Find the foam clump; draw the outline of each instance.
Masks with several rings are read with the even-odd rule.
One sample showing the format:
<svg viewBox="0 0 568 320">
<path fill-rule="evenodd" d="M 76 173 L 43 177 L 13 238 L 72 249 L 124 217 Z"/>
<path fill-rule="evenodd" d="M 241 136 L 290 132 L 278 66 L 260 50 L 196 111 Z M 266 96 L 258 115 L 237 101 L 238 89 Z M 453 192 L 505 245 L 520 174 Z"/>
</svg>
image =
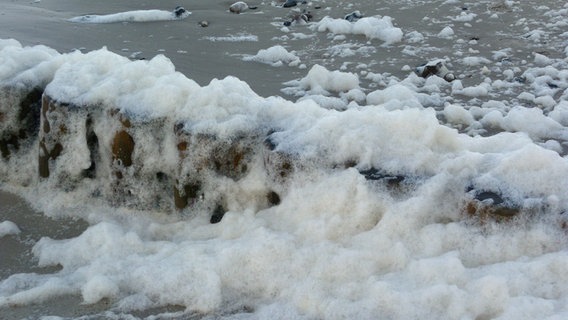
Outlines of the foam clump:
<svg viewBox="0 0 568 320">
<path fill-rule="evenodd" d="M 4 221 L 0 223 L 0 238 L 10 235 L 16 235 L 20 233 L 21 232 L 17 225 L 14 222 L 10 221 Z"/>
<path fill-rule="evenodd" d="M 390 110 L 406 108 L 422 108 L 422 105 L 417 97 L 416 92 L 401 84 L 395 84 L 384 89 L 371 92 L 367 96 L 367 105 L 380 105 Z"/>
<path fill-rule="evenodd" d="M 107 23 L 130 22 L 145 22 L 162 21 L 179 20 L 187 18 L 192 13 L 179 6 L 172 11 L 159 10 L 155 9 L 147 10 L 138 10 L 121 12 L 103 15 L 86 15 L 74 17 L 69 19 L 70 22 L 79 23 L 85 23 L 102 24 Z"/>
<path fill-rule="evenodd" d="M 272 65 L 273 66 L 280 66 L 284 64 L 291 66 L 298 66 L 300 63 L 300 59 L 292 52 L 288 52 L 282 45 L 277 45 L 266 49 L 259 50 L 257 54 L 253 56 L 248 56 L 243 58 L 244 61 L 253 61 Z"/>
<path fill-rule="evenodd" d="M 60 60 L 56 58 L 61 55 L 53 49 L 40 45 L 29 47 L 23 47 L 20 43 L 13 39 L 7 40 L 2 39 L 0 42 L 0 54 L 2 57 L 2 63 L 0 69 L 0 80 L 3 85 L 38 86 L 45 86 L 51 79 L 54 72 L 58 67 Z"/>
<path fill-rule="evenodd" d="M 455 34 L 454 30 L 449 26 L 446 26 L 439 32 L 437 36 L 441 38 L 452 38 Z"/>
<path fill-rule="evenodd" d="M 326 96 L 332 93 L 347 92 L 351 90 L 359 88 L 359 77 L 355 74 L 349 72 L 333 71 L 328 71 L 325 67 L 315 64 L 310 70 L 306 76 L 300 80 L 284 83 L 292 88 L 286 88 L 287 92 L 299 91 L 301 95 L 305 92 L 312 94 L 320 94 Z"/>
<path fill-rule="evenodd" d="M 103 106 L 118 106 L 121 111 L 141 116 L 156 117 L 164 116 L 173 112 L 175 107 L 184 104 L 187 94 L 199 86 L 195 82 L 176 72 L 174 67 L 170 60 L 161 55 L 159 55 L 148 61 L 141 60 L 133 61 L 108 51 L 105 47 L 101 49 L 84 54 L 79 52 L 71 53 L 66 63 L 57 70 L 53 80 L 46 88 L 45 93 L 55 100 L 62 101 L 80 106 L 99 104 Z"/>
<path fill-rule="evenodd" d="M 370 39 L 377 39 L 383 41 L 387 45 L 402 41 L 403 33 L 401 29 L 393 26 L 391 18 L 387 16 L 381 17 L 364 17 L 353 22 L 343 19 L 336 19 L 326 16 L 313 26 L 318 32 L 325 32 L 327 31 L 336 34 L 343 35 L 348 34 L 363 35 Z"/>
</svg>

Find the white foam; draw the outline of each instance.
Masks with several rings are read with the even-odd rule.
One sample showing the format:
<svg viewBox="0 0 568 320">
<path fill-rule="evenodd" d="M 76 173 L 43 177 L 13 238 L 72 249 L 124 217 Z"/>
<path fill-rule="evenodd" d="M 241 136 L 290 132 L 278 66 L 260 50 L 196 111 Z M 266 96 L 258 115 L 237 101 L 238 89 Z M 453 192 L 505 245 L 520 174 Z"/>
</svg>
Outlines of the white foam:
<svg viewBox="0 0 568 320">
<path fill-rule="evenodd" d="M 353 23 L 343 19 L 336 19 L 326 16 L 314 25 L 315 30 L 322 32 L 330 32 L 336 34 L 360 34 L 365 36 L 370 39 L 378 39 L 385 42 L 385 44 L 392 44 L 402 41 L 403 33 L 401 29 L 393 26 L 391 17 L 386 16 L 380 17 L 365 17 L 360 19 Z"/>
<path fill-rule="evenodd" d="M 242 59 L 245 61 L 253 61 L 272 65 L 273 66 L 280 66 L 284 64 L 291 66 L 298 66 L 301 62 L 299 58 L 292 52 L 288 52 L 284 47 L 280 45 L 276 45 L 267 49 L 263 49 L 259 50 L 257 54 L 253 56 L 246 56 Z"/>
<path fill-rule="evenodd" d="M 490 60 L 483 57 L 466 57 L 462 59 L 462 61 L 463 63 L 468 66 L 477 66 L 485 64 L 489 64 L 491 62 Z"/>
<path fill-rule="evenodd" d="M 454 30 L 449 26 L 445 26 L 438 34 L 438 37 L 443 38 L 452 38 L 455 34 Z"/>
<path fill-rule="evenodd" d="M 8 235 L 15 235 L 20 233 L 21 232 L 20 230 L 16 224 L 10 221 L 4 221 L 0 223 L 0 238 L 1 238 Z"/>
<path fill-rule="evenodd" d="M 178 149 L 163 146 L 173 144 L 173 123 L 182 122 L 185 129 L 231 139 L 257 128 L 270 129 L 275 152 L 291 156 L 297 169 L 281 186 L 267 180 L 262 156 L 249 163 L 250 174 L 238 181 L 224 177 L 208 177 L 220 183 L 218 193 L 227 192 L 226 214 L 218 224 L 209 224 L 210 210 L 202 209 L 177 214 L 108 207 L 93 193 L 106 187 L 110 173 L 63 191 L 49 179 L 43 187 L 20 187 L 39 209 L 53 215 L 61 211 L 87 219 L 91 225 L 80 236 L 65 240 L 42 238 L 32 249 L 41 266 L 61 265 L 62 270 L 47 274 L 17 274 L 0 281 L 0 307 L 37 303 L 63 295 L 79 295 L 87 305 L 107 298 L 117 312 L 173 305 L 183 306 L 190 317 L 194 311 L 211 317 L 276 319 L 453 318 L 475 319 L 479 318 L 560 317 L 566 313 L 567 277 L 566 233 L 562 226 L 568 205 L 568 165 L 561 153 L 567 138 L 568 106 L 561 96 L 568 78 L 559 61 L 507 71 L 508 79 L 497 82 L 500 72 L 493 72 L 479 83 L 466 78 L 448 83 L 435 76 L 425 79 L 411 74 L 402 79 L 361 69 L 360 75 L 375 87 L 363 88 L 358 74 L 314 66 L 288 85 L 299 101 L 257 95 L 246 82 L 230 76 L 201 86 L 177 72 L 169 59 L 160 55 L 148 61 L 131 61 L 102 49 L 85 54 L 78 52 L 61 55 L 42 47 L 24 47 L 13 41 L 0 41 L 0 57 L 10 66 L 0 79 L 4 82 L 25 71 L 27 79 L 39 78 L 48 83 L 45 93 L 58 100 L 83 106 L 116 107 L 147 125 L 132 127 L 132 134 L 144 141 L 143 170 L 176 172 Z M 525 211 L 515 219 L 499 223 L 464 213 L 468 188 L 494 192 Z M 84 141 L 70 140 L 64 147 L 71 152 L 58 159 L 60 169 L 77 174 L 90 163 Z M 338 34 L 365 34 L 372 28 L 331 19 L 317 27 Z M 500 90 L 516 89 L 512 79 L 523 70 L 527 85 L 511 94 L 513 102 L 491 96 Z M 277 189 L 281 203 L 271 208 L 257 205 L 268 187 Z M 397 184 L 365 178 L 360 172 L 369 168 L 403 181 Z M 387 32 L 380 40 L 397 42 L 400 33 L 385 20 L 375 17 L 365 23 L 385 23 Z M 93 128 L 107 149 L 114 124 L 102 123 Z M 83 137 L 87 134 L 84 118 L 70 116 L 68 129 Z M 473 68 L 492 62 L 478 56 L 460 61 Z M 3 169 L 7 183 L 19 183 L 21 172 Z M 23 168 L 36 168 L 37 153 L 20 159 Z M 286 51 L 271 47 L 270 60 Z M 514 103 L 536 103 L 544 109 L 518 106 Z M 141 177 L 124 176 L 128 183 L 140 182 Z M 165 122 L 163 131 L 152 127 L 157 120 Z M 475 134 L 481 125 L 485 130 L 486 137 Z M 493 61 L 503 58 L 505 53 L 494 53 Z M 414 33 L 409 39 L 424 39 Z"/>
<path fill-rule="evenodd" d="M 296 88 L 295 92 L 302 91 L 314 94 L 328 95 L 333 92 L 337 93 L 342 92 L 346 92 L 350 90 L 359 88 L 359 79 L 357 75 L 349 72 L 333 71 L 329 71 L 324 67 L 317 64 L 313 66 L 305 77 L 297 81 L 291 81 L 284 84 Z"/>
<path fill-rule="evenodd" d="M 244 33 L 244 34 L 229 35 L 223 36 L 211 36 L 205 37 L 203 38 L 213 42 L 219 41 L 232 42 L 248 42 L 246 41 L 254 42 L 258 41 L 258 37 L 257 35 L 249 34 Z"/>
<path fill-rule="evenodd" d="M 110 52 L 105 48 L 84 54 L 77 52 L 70 54 L 66 62 L 57 71 L 52 82 L 46 87 L 45 92 L 56 100 L 67 101 L 78 106 L 86 106 L 96 104 L 118 107 L 124 111 L 145 117 L 162 117 L 168 115 L 185 103 L 188 94 L 200 87 L 195 83 L 176 71 L 170 60 L 162 55 L 158 55 L 148 61 L 140 60 L 132 62 L 128 59 Z"/>
<path fill-rule="evenodd" d="M 454 17 L 452 17 L 452 20 L 458 22 L 469 22 L 474 20 L 476 16 L 478 15 L 472 12 L 463 12 L 463 10 L 460 14 Z"/>
<path fill-rule="evenodd" d="M 407 87 L 399 84 L 397 84 L 381 90 L 377 90 L 372 92 L 367 95 L 367 104 L 372 105 L 380 105 L 390 110 L 400 109 L 407 108 L 422 108 L 422 105 L 418 99 L 416 93 Z"/>
<path fill-rule="evenodd" d="M 187 18 L 192 13 L 184 10 L 180 15 L 176 15 L 176 13 L 171 11 L 157 10 L 135 10 L 133 11 L 129 11 L 110 14 L 102 15 L 85 15 L 72 18 L 68 21 L 78 23 L 90 23 L 97 24 L 104 23 L 131 22 L 141 22 L 164 21 L 179 20 Z"/>
<path fill-rule="evenodd" d="M 0 45 L 0 55 L 2 58 L 0 66 L 0 82 L 5 85 L 13 84 L 18 84 L 32 87 L 37 86 L 44 86 L 50 81 L 62 60 L 56 58 L 60 55 L 55 50 L 41 45 L 30 47 L 24 47 L 15 40 L 12 39 L 8 40 L 1 40 Z"/>
</svg>

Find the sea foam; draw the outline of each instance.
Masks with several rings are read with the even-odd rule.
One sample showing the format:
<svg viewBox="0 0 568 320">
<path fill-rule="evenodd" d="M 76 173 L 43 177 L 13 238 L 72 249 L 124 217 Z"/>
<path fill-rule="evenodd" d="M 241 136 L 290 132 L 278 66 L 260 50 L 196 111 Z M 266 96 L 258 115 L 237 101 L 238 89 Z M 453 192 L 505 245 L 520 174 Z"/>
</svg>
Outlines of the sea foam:
<svg viewBox="0 0 568 320">
<path fill-rule="evenodd" d="M 76 52 L 61 54 L 43 46 L 25 47 L 14 40 L 0 41 L 1 79 L 2 87 L 41 88 L 46 110 L 43 120 L 57 121 L 63 150 L 60 155 L 48 154 L 49 177 L 38 178 L 39 138 L 33 137 L 0 163 L 2 187 L 17 191 L 49 216 L 68 215 L 89 220 L 90 226 L 79 237 L 63 240 L 42 238 L 32 248 L 40 266 L 61 266 L 59 272 L 15 274 L 0 282 L 0 309 L 77 294 L 87 305 L 109 300 L 114 314 L 179 304 L 187 315 L 300 319 L 431 318 L 516 318 L 520 316 L 559 317 L 566 313 L 566 223 L 564 213 L 568 207 L 568 164 L 558 144 L 565 142 L 566 104 L 545 98 L 567 87 L 562 62 L 535 57 L 537 64 L 559 63 L 529 68 L 523 74 L 533 95 L 543 108 L 512 107 L 497 100 L 476 103 L 504 86 L 491 81 L 471 85 L 458 80 L 450 85 L 440 78 L 422 79 L 413 74 L 402 80 L 370 74 L 383 87 L 364 91 L 358 74 L 313 66 L 304 77 L 287 84 L 296 93 L 334 99 L 309 98 L 296 101 L 257 95 L 248 84 L 234 77 L 215 79 L 203 87 L 177 71 L 169 59 L 161 54 L 147 61 L 130 61 L 103 48 L 86 53 Z M 352 23 L 323 18 L 316 30 L 341 34 L 360 34 L 392 44 L 402 41 L 403 33 L 386 18 L 372 17 Z M 137 143 L 130 158 L 112 148 L 116 133 L 124 131 Z M 186 194 L 199 189 L 184 208 L 174 208 L 173 189 L 187 178 Z M 470 98 L 470 103 L 446 104 L 439 94 L 445 90 Z M 269 62 L 285 51 L 275 47 L 274 52 L 258 52 L 257 58 L 267 56 Z M 383 25 L 384 34 L 367 34 L 367 25 Z M 18 119 L 14 109 L 2 108 L 3 119 Z M 475 58 L 462 61 L 472 67 L 488 61 Z M 42 122 L 36 130 L 43 136 L 50 132 Z M 441 112 L 428 106 L 442 104 Z M 199 177 L 198 188 L 190 179 Z M 134 164 L 124 168 L 126 158 Z"/>
</svg>

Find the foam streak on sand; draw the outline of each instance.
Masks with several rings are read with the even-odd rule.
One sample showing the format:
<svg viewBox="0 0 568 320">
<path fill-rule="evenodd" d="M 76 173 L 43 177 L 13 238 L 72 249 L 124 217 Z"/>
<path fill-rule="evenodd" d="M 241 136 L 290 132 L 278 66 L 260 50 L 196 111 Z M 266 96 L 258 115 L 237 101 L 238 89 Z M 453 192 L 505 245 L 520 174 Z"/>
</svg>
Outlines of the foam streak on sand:
<svg viewBox="0 0 568 320">
<path fill-rule="evenodd" d="M 154 10 L 139 10 L 115 13 L 104 15 L 94 15 L 94 14 L 75 17 L 69 19 L 70 22 L 81 23 L 91 23 L 95 24 L 104 23 L 131 22 L 143 22 L 162 21 L 179 20 L 187 18 L 192 13 L 181 7 L 177 7 L 174 11 Z"/>
</svg>

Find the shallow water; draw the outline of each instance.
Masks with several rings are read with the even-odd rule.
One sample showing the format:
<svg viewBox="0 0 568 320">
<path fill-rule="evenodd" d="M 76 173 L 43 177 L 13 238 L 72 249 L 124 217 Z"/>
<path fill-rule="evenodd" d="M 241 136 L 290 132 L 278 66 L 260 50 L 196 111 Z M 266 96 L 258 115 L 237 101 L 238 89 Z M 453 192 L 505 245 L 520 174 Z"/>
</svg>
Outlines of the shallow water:
<svg viewBox="0 0 568 320">
<path fill-rule="evenodd" d="M 511 1 L 314 1 L 302 6 L 315 15 L 312 24 L 282 27 L 291 10 L 275 6 L 276 2 L 260 1 L 257 9 L 238 15 L 227 12 L 229 1 L 127 1 L 113 2 L 78 0 L 0 1 L 0 38 L 13 38 L 25 45 L 45 45 L 63 53 L 78 49 L 85 53 L 104 47 L 134 61 L 164 54 L 179 71 L 205 88 L 195 98 L 196 116 L 207 130 L 209 102 L 223 112 L 247 115 L 246 124 L 266 123 L 282 130 L 271 137 L 280 151 L 298 152 L 305 161 L 285 184 L 268 185 L 280 193 L 279 205 L 267 208 L 261 201 L 267 187 L 258 158 L 250 163 L 251 172 L 242 181 L 221 180 L 215 192 L 235 191 L 226 198 L 227 212 L 219 224 L 210 224 L 209 210 L 175 212 L 151 208 L 114 207 L 101 200 L 107 176 L 70 187 L 53 182 L 37 183 L 36 147 L 18 163 L 6 164 L 0 187 L 27 199 L 28 205 L 12 193 L 0 193 L 0 221 L 13 221 L 22 233 L 0 237 L 0 312 L 9 319 L 61 317 L 65 319 L 224 319 L 320 319 L 425 318 L 502 319 L 562 318 L 568 314 L 565 270 L 568 265 L 565 212 L 568 208 L 566 107 L 568 36 L 565 32 L 568 7 L 553 0 L 533 4 Z M 389 16 L 404 38 L 391 44 L 353 32 L 318 31 L 317 24 L 326 16 L 338 18 L 357 9 L 367 16 Z M 180 4 L 193 13 L 185 20 L 137 23 L 77 24 L 67 20 L 84 14 L 105 14 L 144 9 L 170 10 Z M 465 192 L 475 188 L 497 192 L 522 209 L 513 219 L 464 215 Z M 438 78 L 420 79 L 413 74 L 414 66 L 441 58 L 460 81 L 450 84 Z M 291 62 L 254 62 L 258 52 L 280 44 L 299 60 Z M 219 132 L 231 135 L 245 124 L 215 114 Z M 170 164 L 152 149 L 146 163 L 160 170 Z M 242 88 L 248 85 L 261 97 L 281 96 L 290 101 L 260 98 Z M 153 131 L 140 130 L 139 135 L 157 145 Z M 233 74 L 245 84 L 232 79 L 211 82 Z M 291 103 L 311 97 L 319 105 L 308 102 Z M 205 29 L 197 24 L 204 19 L 210 23 Z M 453 33 L 439 35 L 448 26 Z"/>
<path fill-rule="evenodd" d="M 314 32 L 304 25 L 296 25 L 285 31 L 281 30 L 290 13 L 290 9 L 277 7 L 278 1 L 261 1 L 258 9 L 238 15 L 227 12 L 229 1 L 163 1 L 158 5 L 151 2 L 132 0 L 115 3 L 74 0 L 51 0 L 38 2 L 20 1 L 3 1 L 0 37 L 14 38 L 28 45 L 43 44 L 62 52 L 78 49 L 86 52 L 106 46 L 111 51 L 138 59 L 148 59 L 158 54 L 165 54 L 175 65 L 176 69 L 203 86 L 213 79 L 232 75 L 247 82 L 260 96 L 281 95 L 282 83 L 305 76 L 306 71 L 298 68 L 275 68 L 261 63 L 246 63 L 241 60 L 242 55 L 254 55 L 260 50 L 280 44 L 295 52 L 309 68 L 315 64 L 321 64 L 331 70 L 343 68 L 352 72 L 387 73 L 403 79 L 409 72 L 400 70 L 406 65 L 412 68 L 431 59 L 448 58 L 452 63 L 452 71 L 463 78 L 465 83 L 479 83 L 482 79 L 479 66 L 469 66 L 458 63 L 458 59 L 469 55 L 490 58 L 495 51 L 510 47 L 508 58 L 512 67 L 522 67 L 533 58 L 532 53 L 541 51 L 554 58 L 561 57 L 564 47 L 560 37 L 561 27 L 536 40 L 525 39 L 528 33 L 547 22 L 538 18 L 544 10 L 535 9 L 530 3 L 516 2 L 509 8 L 491 7 L 496 1 L 471 2 L 445 1 L 361 1 L 345 3 L 334 1 L 314 1 L 297 7 L 313 12 L 315 22 L 326 16 L 340 18 L 354 10 L 360 10 L 365 16 L 384 15 L 392 17 L 395 25 L 403 29 L 406 35 L 416 30 L 426 36 L 425 41 L 414 43 L 403 42 L 384 47 L 379 39 L 368 41 L 362 36 L 334 37 L 322 32 Z M 107 14 L 132 10 L 158 9 L 169 10 L 179 5 L 183 6 L 192 13 L 186 20 L 178 21 L 139 23 L 73 24 L 66 19 L 85 14 Z M 206 39 L 245 35 L 257 36 L 257 41 L 211 41 Z M 453 27 L 456 37 L 443 39 L 436 36 L 445 26 Z M 476 14 L 471 20 L 455 21 L 463 12 Z M 198 21 L 209 21 L 209 27 L 199 27 Z M 377 83 L 370 82 L 371 89 Z"/>
</svg>

